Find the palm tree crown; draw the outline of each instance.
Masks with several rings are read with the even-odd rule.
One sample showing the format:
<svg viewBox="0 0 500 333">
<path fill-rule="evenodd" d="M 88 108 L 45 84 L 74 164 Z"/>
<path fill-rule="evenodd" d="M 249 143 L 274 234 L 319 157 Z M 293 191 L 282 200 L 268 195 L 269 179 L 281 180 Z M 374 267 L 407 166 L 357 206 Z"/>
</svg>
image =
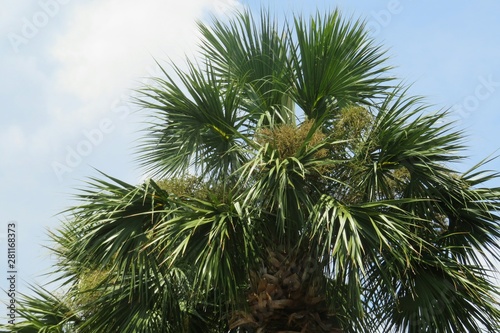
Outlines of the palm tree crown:
<svg viewBox="0 0 500 333">
<path fill-rule="evenodd" d="M 338 11 L 308 19 L 298 16 L 280 26 L 265 10 L 257 20 L 247 11 L 228 21 L 199 26 L 202 37 L 200 62 L 189 61 L 185 70 L 175 64 L 142 90 L 137 101 L 151 117 L 138 148 L 138 161 L 152 178 L 137 186 L 106 176 L 89 180 L 89 186 L 78 195 L 82 204 L 69 210 L 70 218 L 53 236 L 59 260 L 57 272 L 69 293 L 61 297 L 37 288 L 38 298 L 27 298 L 19 311 L 26 320 L 16 326 L 19 332 L 33 332 L 33 328 L 52 327 L 54 332 L 399 332 L 499 332 L 498 290 L 491 280 L 494 268 L 489 258 L 498 256 L 500 189 L 486 186 L 499 175 L 481 170 L 485 160 L 463 174 L 452 168 L 464 158 L 463 134 L 446 121 L 446 111 L 433 111 L 419 98 L 413 97 L 389 75 L 390 69 L 382 49 L 369 37 L 361 21 L 344 20 Z"/>
</svg>

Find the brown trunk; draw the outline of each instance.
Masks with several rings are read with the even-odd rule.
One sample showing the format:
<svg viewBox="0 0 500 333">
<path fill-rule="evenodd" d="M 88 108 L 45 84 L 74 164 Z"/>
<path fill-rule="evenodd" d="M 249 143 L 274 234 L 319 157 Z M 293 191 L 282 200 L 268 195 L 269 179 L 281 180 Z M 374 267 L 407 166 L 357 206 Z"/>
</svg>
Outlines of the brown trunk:
<svg viewBox="0 0 500 333">
<path fill-rule="evenodd" d="M 320 267 L 317 266 L 317 261 L 307 256 L 290 256 L 283 252 L 268 250 L 269 255 L 266 266 L 251 274 L 251 290 L 248 296 L 249 311 L 234 314 L 230 324 L 231 329 L 239 327 L 254 328 L 257 333 L 342 333 L 342 330 L 334 326 L 334 316 L 330 313 L 325 300 L 324 287 L 325 278 Z"/>
</svg>

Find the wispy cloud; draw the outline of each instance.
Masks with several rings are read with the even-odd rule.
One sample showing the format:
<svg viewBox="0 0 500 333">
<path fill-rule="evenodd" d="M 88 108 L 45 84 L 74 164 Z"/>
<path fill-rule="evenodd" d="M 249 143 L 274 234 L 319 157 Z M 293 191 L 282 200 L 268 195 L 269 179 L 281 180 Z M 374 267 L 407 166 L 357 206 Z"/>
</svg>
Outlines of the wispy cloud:
<svg viewBox="0 0 500 333">
<path fill-rule="evenodd" d="M 198 43 L 197 21 L 212 15 L 228 15 L 232 10 L 242 6 L 237 0 L 202 0 L 178 1 L 147 0 L 140 2 L 129 0 L 104 0 L 84 2 L 75 2 L 68 0 L 42 0 L 35 6 L 19 8 L 16 12 L 19 19 L 11 21 L 8 33 L 22 35 L 22 22 L 29 22 L 31 18 L 43 12 L 51 21 L 44 26 L 45 30 L 30 38 L 29 45 L 17 52 L 7 52 L 7 59 L 16 70 L 12 74 L 12 84 L 36 83 L 37 87 L 27 87 L 24 91 L 28 97 L 25 103 L 29 104 L 32 98 L 42 97 L 44 102 L 22 108 L 38 116 L 30 122 L 24 120 L 21 126 L 11 127 L 6 131 L 3 125 L 4 136 L 16 138 L 16 147 L 23 143 L 35 157 L 47 160 L 46 164 L 65 158 L 67 147 L 81 143 L 86 139 L 84 134 L 99 127 L 102 122 L 111 119 L 118 127 L 124 113 L 117 113 L 116 102 L 125 103 L 126 98 L 138 87 L 142 79 L 149 76 L 156 67 L 153 59 L 180 61 L 187 54 L 193 53 Z M 13 164 L 19 151 L 12 148 L 5 148 L 6 163 Z"/>
<path fill-rule="evenodd" d="M 200 18 L 207 9 L 221 13 L 238 4 L 232 1 L 191 0 L 182 2 L 150 0 L 142 1 L 105 0 L 81 5 L 69 19 L 72 23 L 70 27 L 57 41 L 51 51 L 60 66 L 56 76 L 58 88 L 71 93 L 85 100 L 97 98 L 131 88 L 134 80 L 147 74 L 146 69 L 153 63 L 153 56 L 162 59 L 168 56 L 174 59 L 193 49 L 198 39 L 196 20 Z"/>
</svg>

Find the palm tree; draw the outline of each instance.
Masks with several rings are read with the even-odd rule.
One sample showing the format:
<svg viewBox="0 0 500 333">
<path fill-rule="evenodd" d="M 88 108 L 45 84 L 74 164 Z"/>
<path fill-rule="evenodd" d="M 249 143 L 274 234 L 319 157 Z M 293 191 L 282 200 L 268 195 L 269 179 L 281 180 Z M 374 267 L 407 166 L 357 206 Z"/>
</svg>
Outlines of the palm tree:
<svg viewBox="0 0 500 333">
<path fill-rule="evenodd" d="M 91 179 L 78 196 L 82 204 L 68 210 L 69 220 L 52 236 L 60 259 L 55 271 L 67 294 L 61 298 L 41 291 L 38 306 L 32 298 L 19 304 L 25 321 L 14 328 L 27 333 L 31 323 L 41 323 L 47 316 L 67 325 L 59 325 L 50 332 L 337 332 L 498 332 L 500 319 L 498 291 L 491 279 L 495 269 L 489 258 L 498 256 L 500 188 L 487 187 L 489 182 L 499 178 L 496 172 L 481 171 L 486 159 L 462 174 L 455 168 L 464 158 L 464 135 L 446 120 L 447 111 L 434 111 L 391 77 L 383 50 L 370 39 L 361 21 L 344 20 L 338 11 L 305 19 L 300 16 L 280 25 L 264 10 L 257 20 L 247 11 L 228 21 L 199 26 L 202 35 L 201 62 L 188 61 L 186 71 L 175 64 L 152 84 L 141 89 L 137 102 L 150 114 L 150 122 L 138 147 L 138 160 L 151 179 L 135 186 L 106 175 Z M 57 315 L 42 304 L 62 304 Z"/>
</svg>

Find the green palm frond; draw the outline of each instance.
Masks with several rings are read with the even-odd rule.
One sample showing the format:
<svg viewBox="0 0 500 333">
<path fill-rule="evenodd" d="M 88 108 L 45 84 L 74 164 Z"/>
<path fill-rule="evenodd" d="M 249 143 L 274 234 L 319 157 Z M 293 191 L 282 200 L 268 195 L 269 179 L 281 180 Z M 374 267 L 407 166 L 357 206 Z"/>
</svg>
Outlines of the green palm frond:
<svg viewBox="0 0 500 333">
<path fill-rule="evenodd" d="M 330 108 L 338 108 L 351 104 L 361 104 L 369 105 L 381 95 L 385 94 L 392 78 L 387 75 L 389 67 L 384 64 L 386 60 L 384 53 L 369 37 L 361 21 L 351 22 L 342 18 L 337 10 L 323 16 L 319 13 L 314 17 L 308 20 L 301 17 L 296 17 L 293 35 L 289 36 L 291 55 L 290 61 L 293 73 L 292 82 L 294 100 L 307 116 L 314 118 L 320 116 Z"/>
<path fill-rule="evenodd" d="M 72 302 L 70 298 L 62 295 L 57 295 L 40 286 L 30 286 L 30 293 L 23 295 L 17 299 L 16 309 L 17 311 L 14 325 L 0 325 L 0 332 L 37 333 L 59 333 L 74 332 L 75 329 L 84 319 L 79 310 Z"/>
<path fill-rule="evenodd" d="M 276 20 L 272 20 L 270 13 L 263 10 L 260 17 L 260 22 L 256 22 L 252 15 L 247 11 L 237 15 L 236 19 L 231 19 L 227 24 L 217 21 L 210 26 L 200 23 L 200 30 L 203 36 L 202 45 L 202 53 L 221 79 L 239 82 L 247 85 L 249 92 L 249 99 L 253 108 L 252 113 L 258 112 L 263 113 L 274 108 L 282 122 L 289 123 L 295 122 L 291 100 L 287 94 L 289 87 L 288 81 L 289 69 L 287 64 L 289 56 L 289 46 L 286 42 L 286 28 L 279 28 Z"/>
<path fill-rule="evenodd" d="M 213 202 L 190 198 L 179 204 L 179 211 L 171 218 L 162 220 L 154 229 L 155 236 L 152 240 L 150 246 L 160 253 L 165 253 L 165 265 L 170 266 L 175 265 L 179 262 L 188 262 L 194 265 L 193 274 L 194 279 L 193 284 L 197 290 L 204 291 L 204 295 L 209 296 L 212 289 L 216 289 L 227 298 L 228 304 L 240 302 L 241 293 L 240 289 L 245 283 L 243 282 L 256 250 L 252 246 L 255 237 L 252 231 L 253 226 L 246 209 L 237 202 L 227 203 L 217 201 Z M 214 298 L 209 301 L 219 303 L 221 299 Z"/>
<path fill-rule="evenodd" d="M 480 267 L 461 265 L 443 256 L 436 261 L 425 259 L 394 281 L 395 297 L 384 293 L 378 295 L 386 295 L 385 299 L 378 299 L 381 313 L 380 319 L 383 326 L 383 331 L 400 332 L 458 332 L 462 331 L 475 332 L 495 332 L 497 327 L 495 317 L 499 315 L 498 304 L 493 295 L 499 295 L 487 279 L 483 278 L 484 273 Z"/>
<path fill-rule="evenodd" d="M 443 183 L 443 177 L 448 178 L 450 172 L 448 163 L 462 159 L 460 154 L 464 149 L 462 136 L 461 132 L 452 130 L 452 125 L 446 121 L 446 112 L 431 113 L 426 111 L 427 107 L 418 98 L 408 97 L 396 90 L 387 97 L 377 109 L 373 124 L 353 152 L 353 157 L 346 169 L 348 176 L 356 180 L 355 186 L 366 196 L 364 200 L 374 200 L 398 197 L 426 197 L 428 189 L 437 183 Z M 394 182 L 401 183 L 399 193 L 394 192 L 395 186 Z M 354 163 L 355 168 L 349 168 Z M 403 186 L 406 192 L 402 193 Z"/>
<path fill-rule="evenodd" d="M 155 79 L 159 87 L 146 87 L 141 91 L 144 97 L 138 100 L 139 104 L 146 108 L 156 110 L 144 141 L 138 147 L 140 152 L 139 161 L 149 173 L 156 177 L 161 178 L 167 175 L 181 175 L 192 169 L 202 175 L 213 178 L 226 178 L 247 159 L 245 151 L 241 146 L 244 142 L 244 137 L 242 133 L 248 125 L 248 118 L 241 109 L 241 86 L 236 83 L 229 84 L 220 82 L 213 73 L 209 65 L 203 70 L 190 62 L 188 73 L 183 73 L 178 67 L 174 68 L 182 85 L 178 86 L 175 79 L 165 72 L 166 79 Z M 213 74 L 204 75 L 208 72 Z"/>
<path fill-rule="evenodd" d="M 447 188 L 440 188 L 441 203 L 438 207 L 445 217 L 446 225 L 437 242 L 444 247 L 459 261 L 465 264 L 480 265 L 485 262 L 494 268 L 489 258 L 500 258 L 500 246 L 498 242 L 500 235 L 500 228 L 496 222 L 499 218 L 498 214 L 499 210 L 500 188 L 485 187 L 487 182 L 497 177 L 497 173 L 489 173 L 485 171 L 477 172 L 482 162 L 461 175 L 449 180 L 449 184 L 456 184 Z"/>
<path fill-rule="evenodd" d="M 173 238 L 164 227 L 166 223 L 178 222 L 178 214 L 186 214 L 188 210 L 201 209 L 201 205 L 192 204 L 196 199 L 180 198 L 150 180 L 141 186 L 134 186 L 105 175 L 108 179 L 93 179 L 79 197 L 83 203 L 70 211 L 75 219 L 61 233 L 52 236 L 61 246 L 56 250 L 63 259 L 59 263 L 59 271 L 67 273 L 59 278 L 69 284 L 73 295 L 85 319 L 78 329 L 82 332 L 108 331 L 135 332 L 163 331 L 168 332 L 202 332 L 208 322 L 219 323 L 218 305 L 209 305 L 209 294 L 214 292 L 211 276 L 205 276 L 188 264 L 188 258 L 171 259 L 177 254 L 175 248 L 161 249 L 157 248 L 157 242 L 165 237 Z M 200 285 L 206 286 L 204 294 L 192 293 Z M 205 267 L 199 271 L 208 273 L 214 267 Z M 203 314 L 207 307 L 213 308 L 209 314 Z M 218 253 L 211 258 L 218 262 Z M 234 248 L 225 250 L 229 253 L 234 253 Z M 102 275 L 97 279 L 92 277 L 98 273 Z M 183 234 L 175 234 L 177 240 Z M 198 280 L 209 279 L 202 284 Z"/>
</svg>

